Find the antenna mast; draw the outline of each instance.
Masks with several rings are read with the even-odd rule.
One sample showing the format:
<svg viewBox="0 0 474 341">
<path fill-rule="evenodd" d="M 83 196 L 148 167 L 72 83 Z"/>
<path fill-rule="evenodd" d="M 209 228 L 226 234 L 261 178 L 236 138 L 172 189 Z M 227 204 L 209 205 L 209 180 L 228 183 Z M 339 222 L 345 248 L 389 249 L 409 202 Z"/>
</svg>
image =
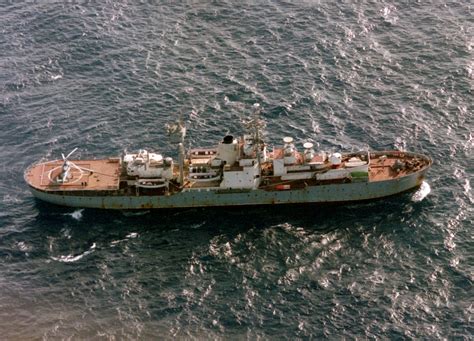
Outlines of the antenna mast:
<svg viewBox="0 0 474 341">
<path fill-rule="evenodd" d="M 171 143 L 178 143 L 179 165 L 179 176 L 178 183 L 182 186 L 184 182 L 184 161 L 185 157 L 184 140 L 186 133 L 186 128 L 181 115 L 180 115 L 179 119 L 174 123 L 166 124 L 167 133 L 170 138 Z"/>
<path fill-rule="evenodd" d="M 265 126 L 265 122 L 260 118 L 261 108 L 259 104 L 255 103 L 253 106 L 253 112 L 252 117 L 248 120 L 243 122 L 244 126 L 250 131 L 253 131 L 253 137 L 255 145 L 255 149 L 257 160 L 259 167 L 259 171 L 261 168 L 261 147 L 263 142 L 260 136 L 262 135 L 261 131 Z"/>
</svg>

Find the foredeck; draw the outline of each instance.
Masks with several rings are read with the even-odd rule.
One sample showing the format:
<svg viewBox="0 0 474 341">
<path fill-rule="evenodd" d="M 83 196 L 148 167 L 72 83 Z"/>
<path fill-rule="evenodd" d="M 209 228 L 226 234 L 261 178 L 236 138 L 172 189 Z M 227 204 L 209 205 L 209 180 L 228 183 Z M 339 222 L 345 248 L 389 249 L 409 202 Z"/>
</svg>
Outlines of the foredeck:
<svg viewBox="0 0 474 341">
<path fill-rule="evenodd" d="M 72 191 L 76 190 L 87 191 L 92 191 L 115 190 L 119 188 L 120 174 L 120 164 L 119 159 L 104 159 L 102 160 L 90 160 L 72 161 L 72 163 L 78 167 L 71 166 L 67 183 L 59 183 L 56 180 L 62 169 L 63 161 L 59 160 L 36 164 L 29 168 L 25 174 L 25 180 L 34 188 L 45 191 Z"/>
<path fill-rule="evenodd" d="M 383 152 L 371 153 L 371 157 L 369 171 L 369 178 L 372 182 L 388 180 L 399 178 L 416 172 L 423 168 L 427 167 L 431 164 L 431 160 L 421 155 L 405 152 L 392 151 L 388 152 Z M 397 162 L 402 162 L 399 168 L 395 167 Z"/>
</svg>

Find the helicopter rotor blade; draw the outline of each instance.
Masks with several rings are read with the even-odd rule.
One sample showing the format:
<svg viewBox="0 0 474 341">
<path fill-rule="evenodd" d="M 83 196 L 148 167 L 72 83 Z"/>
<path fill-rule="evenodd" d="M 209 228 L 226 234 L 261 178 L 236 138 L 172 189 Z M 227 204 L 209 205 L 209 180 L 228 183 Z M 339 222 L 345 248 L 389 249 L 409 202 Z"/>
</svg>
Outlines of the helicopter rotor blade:
<svg viewBox="0 0 474 341">
<path fill-rule="evenodd" d="M 77 147 L 69 153 L 66 157 L 67 160 L 78 148 Z"/>
<path fill-rule="evenodd" d="M 81 171 L 94 172 L 94 170 L 79 166 L 71 161 L 68 162 L 72 165 L 70 166 L 72 166 L 77 169 Z"/>
<path fill-rule="evenodd" d="M 62 158 L 65 162 L 66 158 L 62 152 L 61 154 Z"/>
</svg>

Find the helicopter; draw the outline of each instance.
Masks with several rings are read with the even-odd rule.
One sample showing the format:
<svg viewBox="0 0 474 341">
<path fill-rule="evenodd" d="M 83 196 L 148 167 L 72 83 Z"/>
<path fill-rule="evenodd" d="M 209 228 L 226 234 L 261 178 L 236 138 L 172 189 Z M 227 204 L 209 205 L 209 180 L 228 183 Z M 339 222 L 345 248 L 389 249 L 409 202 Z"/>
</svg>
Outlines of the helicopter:
<svg viewBox="0 0 474 341">
<path fill-rule="evenodd" d="M 48 178 L 53 182 L 60 184 L 65 184 L 71 181 L 71 173 L 72 169 L 78 170 L 81 174 L 86 173 L 93 173 L 94 171 L 90 169 L 78 166 L 68 159 L 79 149 L 78 148 L 74 148 L 70 153 L 65 156 L 64 153 L 61 153 L 63 163 L 61 166 L 53 168 L 49 171 Z M 51 174 L 60 167 L 61 172 L 53 179 Z M 77 179 L 72 182 L 76 182 L 78 179 Z"/>
</svg>

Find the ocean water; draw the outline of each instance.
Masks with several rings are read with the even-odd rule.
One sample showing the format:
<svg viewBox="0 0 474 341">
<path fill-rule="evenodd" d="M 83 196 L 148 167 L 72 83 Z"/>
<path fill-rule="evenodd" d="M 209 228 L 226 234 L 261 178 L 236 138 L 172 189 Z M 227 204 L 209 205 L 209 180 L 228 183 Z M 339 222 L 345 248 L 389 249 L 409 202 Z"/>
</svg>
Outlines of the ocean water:
<svg viewBox="0 0 474 341">
<path fill-rule="evenodd" d="M 473 149 L 474 21 L 471 1 L 301 1 L 294 3 L 282 1 L 105 1 L 7 1 L 0 4 L 0 159 L 0 339 L 357 339 L 472 339 L 474 311 Z M 212 145 L 226 133 L 242 134 L 240 119 L 250 113 L 253 103 L 260 103 L 267 124 L 266 139 L 271 144 L 280 144 L 282 136 L 293 136 L 298 143 L 310 140 L 326 151 L 393 148 L 427 153 L 435 162 L 419 191 L 368 204 L 333 207 L 285 207 L 126 212 L 60 208 L 34 200 L 22 178 L 26 166 L 42 158 L 57 158 L 78 146 L 77 157 L 102 157 L 144 147 L 170 155 L 176 152 L 167 141 L 163 126 L 181 115 L 187 123 L 189 145 Z"/>
</svg>

